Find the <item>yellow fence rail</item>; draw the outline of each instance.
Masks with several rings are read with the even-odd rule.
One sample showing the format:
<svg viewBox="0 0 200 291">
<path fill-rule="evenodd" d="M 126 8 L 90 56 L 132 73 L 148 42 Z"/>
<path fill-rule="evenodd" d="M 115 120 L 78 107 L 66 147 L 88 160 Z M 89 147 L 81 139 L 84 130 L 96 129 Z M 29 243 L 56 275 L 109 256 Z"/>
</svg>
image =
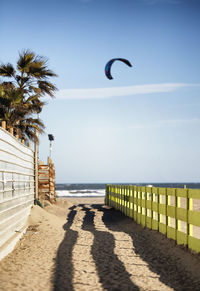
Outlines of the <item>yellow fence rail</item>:
<svg viewBox="0 0 200 291">
<path fill-rule="evenodd" d="M 184 245 L 198 253 L 200 252 L 200 190 L 196 189 L 166 188 L 119 185 L 107 185 L 106 190 L 106 196 L 105 201 L 106 205 L 113 207 L 128 216 L 134 219 L 137 223 L 154 230 L 157 230 L 171 239 L 175 240 L 178 245 Z"/>
</svg>

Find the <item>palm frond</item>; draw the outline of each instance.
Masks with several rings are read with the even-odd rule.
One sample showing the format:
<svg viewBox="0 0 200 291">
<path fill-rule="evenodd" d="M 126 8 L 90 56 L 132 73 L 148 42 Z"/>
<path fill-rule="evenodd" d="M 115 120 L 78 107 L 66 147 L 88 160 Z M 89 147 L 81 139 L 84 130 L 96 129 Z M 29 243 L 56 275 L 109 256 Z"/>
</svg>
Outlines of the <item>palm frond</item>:
<svg viewBox="0 0 200 291">
<path fill-rule="evenodd" d="M 54 97 L 54 94 L 53 93 L 58 90 L 56 86 L 49 82 L 45 81 L 38 80 L 38 87 L 41 89 L 42 95 L 48 94 L 49 96 Z"/>
<path fill-rule="evenodd" d="M 21 120 L 17 127 L 20 130 L 22 138 L 24 138 L 24 140 L 27 140 L 27 138 L 32 141 L 36 141 L 39 142 L 38 137 L 36 133 L 36 131 L 40 133 L 41 134 L 45 133 L 44 132 L 45 127 L 43 123 L 40 119 L 36 118 L 26 118 L 28 119 Z"/>
<path fill-rule="evenodd" d="M 47 67 L 44 67 L 42 62 L 33 62 L 29 67 L 29 72 L 28 70 L 27 74 L 35 78 L 39 79 L 43 78 L 44 74 L 45 76 L 44 72 L 46 68 Z"/>
<path fill-rule="evenodd" d="M 35 93 L 41 93 L 41 89 L 37 87 L 33 86 L 29 86 L 29 92 L 33 91 Z"/>
<path fill-rule="evenodd" d="M 6 77 L 13 77 L 15 74 L 15 70 L 13 66 L 11 65 L 13 64 L 8 63 L 6 64 L 2 64 L 0 67 L 0 75 Z"/>
<path fill-rule="evenodd" d="M 17 63 L 17 67 L 20 72 L 22 72 L 28 70 L 29 66 L 33 60 L 35 56 L 34 52 L 28 50 L 24 50 L 20 53 L 19 54 L 19 59 Z"/>
<path fill-rule="evenodd" d="M 2 88 L 2 90 L 8 90 L 16 88 L 15 87 L 13 83 L 14 82 L 4 82 L 0 83 L 0 88 Z"/>
<path fill-rule="evenodd" d="M 57 74 L 56 74 L 51 70 L 44 68 L 43 69 L 41 72 L 41 76 L 42 78 L 53 77 L 57 77 Z"/>
<path fill-rule="evenodd" d="M 32 95 L 26 99 L 26 103 L 31 102 L 35 100 L 38 100 L 40 96 L 38 95 L 40 94 L 34 94 L 36 95 Z"/>
</svg>

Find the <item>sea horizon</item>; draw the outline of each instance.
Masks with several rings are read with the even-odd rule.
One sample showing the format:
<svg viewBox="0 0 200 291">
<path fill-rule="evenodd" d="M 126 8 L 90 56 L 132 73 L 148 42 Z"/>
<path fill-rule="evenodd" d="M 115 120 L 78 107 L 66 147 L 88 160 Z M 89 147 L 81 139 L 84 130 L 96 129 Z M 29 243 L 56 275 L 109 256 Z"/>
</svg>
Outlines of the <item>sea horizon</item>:
<svg viewBox="0 0 200 291">
<path fill-rule="evenodd" d="M 183 188 L 185 187 L 189 189 L 200 189 L 200 183 L 196 182 L 178 182 L 176 183 L 172 182 L 164 183 L 166 182 L 160 183 L 145 182 L 143 183 L 57 183 L 55 184 L 56 196 L 59 197 L 104 197 L 105 195 L 106 185 L 110 184 L 119 185 L 131 185 L 144 186 L 155 187 L 174 188 Z"/>
</svg>

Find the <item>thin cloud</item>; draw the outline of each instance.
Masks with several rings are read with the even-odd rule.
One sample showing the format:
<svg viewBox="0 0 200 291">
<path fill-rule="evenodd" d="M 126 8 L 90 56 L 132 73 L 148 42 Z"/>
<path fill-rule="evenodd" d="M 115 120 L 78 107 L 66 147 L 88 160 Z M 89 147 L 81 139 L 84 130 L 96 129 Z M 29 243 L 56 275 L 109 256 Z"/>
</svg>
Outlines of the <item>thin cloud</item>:
<svg viewBox="0 0 200 291">
<path fill-rule="evenodd" d="M 144 4 L 150 5 L 154 5 L 160 3 L 176 4 L 179 4 L 183 1 L 179 0 L 142 0 Z"/>
<path fill-rule="evenodd" d="M 176 125 L 191 124 L 195 124 L 200 123 L 200 118 L 192 118 L 190 119 L 175 119 L 165 120 L 161 120 L 158 122 L 162 125 L 170 125 L 168 126 L 173 125 L 171 126 Z"/>
<path fill-rule="evenodd" d="M 108 125 L 100 126 L 90 126 L 86 128 L 90 129 L 97 129 L 101 130 L 114 131 L 135 130 L 145 130 L 152 129 L 165 128 L 169 128 L 191 126 L 195 126 L 200 125 L 200 118 L 195 118 L 176 119 L 172 119 L 158 120 L 157 121 L 145 123 L 137 123 L 127 126 L 117 126 L 119 127 L 111 126 L 106 126 Z"/>
<path fill-rule="evenodd" d="M 93 0 L 78 0 L 82 3 L 88 3 L 93 2 Z"/>
<path fill-rule="evenodd" d="M 138 2 L 142 2 L 141 1 L 146 4 L 151 5 L 153 5 L 159 3 L 167 3 L 174 4 L 178 4 L 182 2 L 182 0 L 138 0 Z M 79 2 L 84 3 L 94 2 L 96 0 L 79 0 Z"/>
<path fill-rule="evenodd" d="M 177 119 L 159 120 L 157 121 L 152 123 L 142 124 L 138 124 L 131 126 L 127 127 L 130 129 L 143 129 L 158 128 L 169 127 L 186 126 L 195 125 L 200 124 L 200 118 L 192 118 L 190 119 Z"/>
<path fill-rule="evenodd" d="M 138 85 L 123 87 L 98 88 L 80 89 L 67 89 L 59 90 L 55 96 L 59 99 L 103 99 L 115 97 L 126 96 L 130 96 L 143 94 L 164 93 L 168 93 L 184 87 L 199 86 L 199 84 L 173 83 L 162 83 L 160 84 L 150 84 Z"/>
</svg>

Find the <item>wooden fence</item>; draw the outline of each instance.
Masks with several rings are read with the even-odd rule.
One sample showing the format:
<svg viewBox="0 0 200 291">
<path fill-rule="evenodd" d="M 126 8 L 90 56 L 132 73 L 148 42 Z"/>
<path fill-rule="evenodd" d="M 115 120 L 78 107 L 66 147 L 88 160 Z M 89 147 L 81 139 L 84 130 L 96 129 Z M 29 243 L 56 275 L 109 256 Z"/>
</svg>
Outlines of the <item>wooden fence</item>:
<svg viewBox="0 0 200 291">
<path fill-rule="evenodd" d="M 118 210 L 122 211 L 126 215 L 134 219 L 137 223 L 154 230 L 157 230 L 171 239 L 175 240 L 178 245 L 184 245 L 198 253 L 200 252 L 200 190 L 192 189 L 170 188 L 145 187 L 139 186 L 111 185 L 107 185 L 105 203 L 109 206 L 111 206 Z"/>
<path fill-rule="evenodd" d="M 39 198 L 41 201 L 48 200 L 53 203 L 55 202 L 55 195 L 56 197 L 55 190 L 55 169 L 53 161 L 49 158 L 48 157 L 48 162 L 46 165 L 42 162 L 41 161 L 39 162 L 38 171 L 38 182 L 39 188 L 38 190 Z"/>
</svg>

